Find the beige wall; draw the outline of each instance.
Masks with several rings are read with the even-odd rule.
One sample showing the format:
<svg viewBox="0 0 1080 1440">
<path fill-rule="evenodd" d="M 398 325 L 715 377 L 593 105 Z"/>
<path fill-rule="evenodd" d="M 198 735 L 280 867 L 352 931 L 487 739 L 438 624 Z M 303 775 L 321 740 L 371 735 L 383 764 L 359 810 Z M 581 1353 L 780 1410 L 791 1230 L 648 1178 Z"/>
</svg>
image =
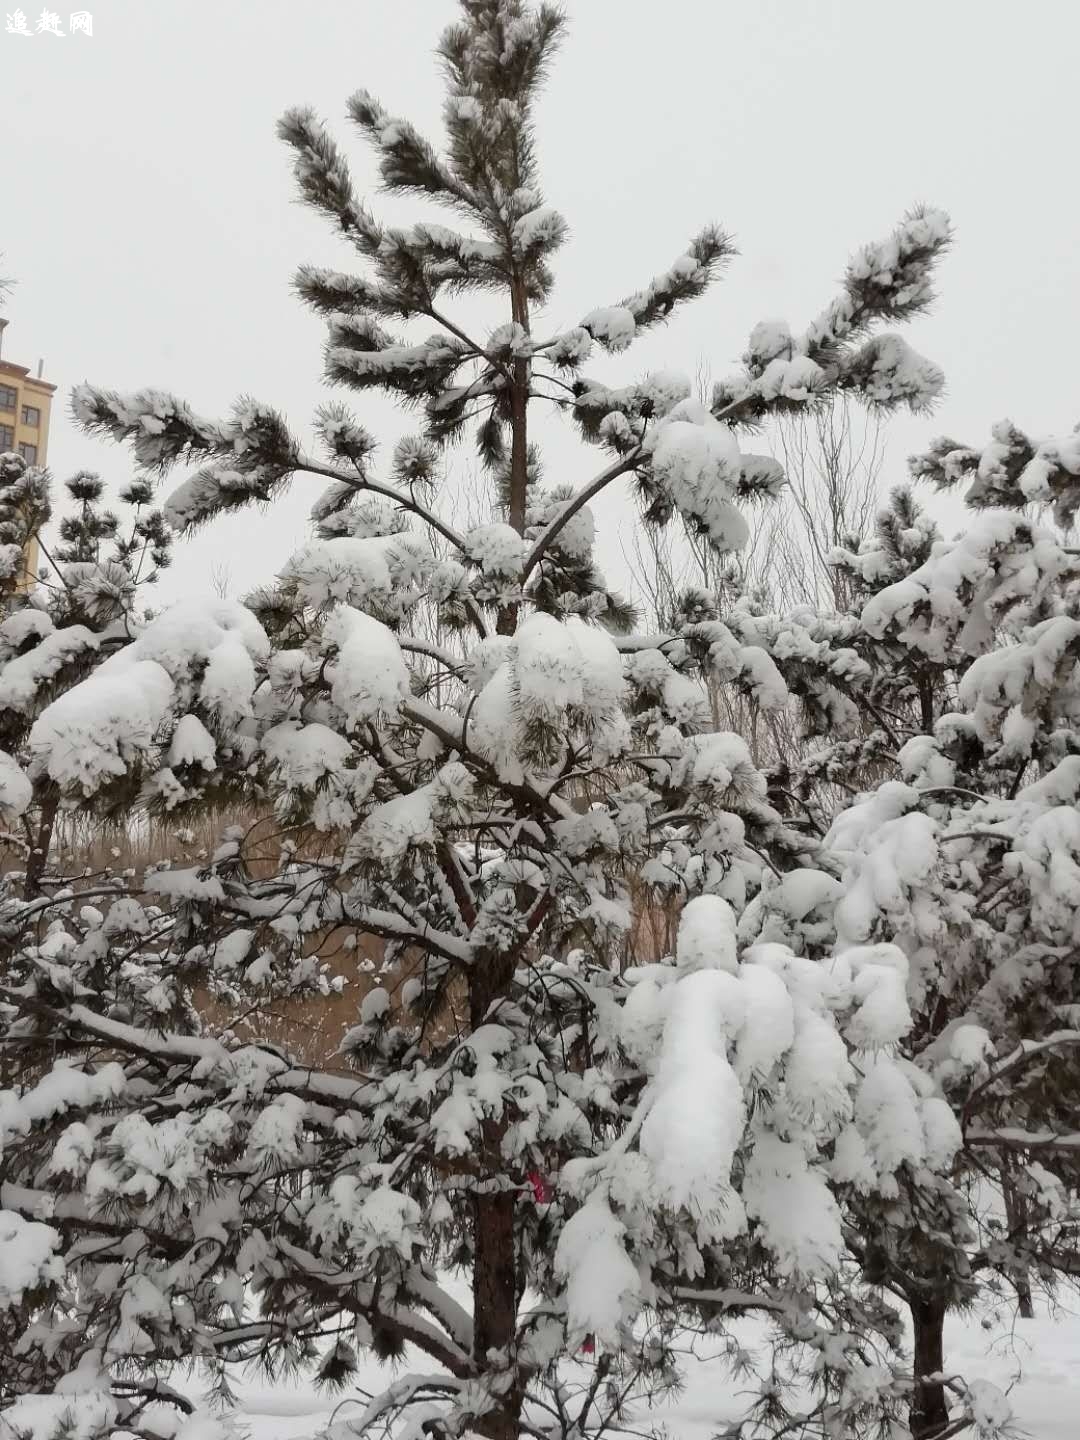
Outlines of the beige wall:
<svg viewBox="0 0 1080 1440">
<path fill-rule="evenodd" d="M 0 403 L 0 424 L 15 431 L 11 448 L 21 454 L 20 445 L 32 445 L 37 448 L 33 463 L 42 466 L 47 463 L 49 423 L 55 386 L 30 374 L 28 368 L 0 359 L 0 386 L 15 390 L 16 394 L 15 404 Z M 31 542 L 26 559 L 26 585 L 28 589 L 37 570 L 38 560 L 38 549 L 36 539 Z M 36 426 L 24 422 L 24 406 L 39 410 L 39 421 Z M 0 449 L 9 448 L 0 444 Z"/>
</svg>

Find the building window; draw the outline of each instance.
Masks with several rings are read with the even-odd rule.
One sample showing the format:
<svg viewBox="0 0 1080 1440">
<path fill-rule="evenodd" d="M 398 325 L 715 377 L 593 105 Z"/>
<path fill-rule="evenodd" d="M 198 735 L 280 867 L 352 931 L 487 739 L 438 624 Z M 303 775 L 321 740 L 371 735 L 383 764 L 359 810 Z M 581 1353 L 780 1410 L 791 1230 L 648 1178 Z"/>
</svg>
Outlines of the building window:
<svg viewBox="0 0 1080 1440">
<path fill-rule="evenodd" d="M 0 384 L 0 410 L 14 412 L 17 406 L 18 394 L 17 390 L 13 387 L 5 384 Z"/>
<path fill-rule="evenodd" d="M 19 452 L 24 460 L 33 465 L 37 463 L 37 446 L 31 443 L 23 442 L 19 444 Z"/>
<path fill-rule="evenodd" d="M 0 453 L 13 450 L 14 446 L 14 430 L 11 426 L 0 424 Z"/>
<path fill-rule="evenodd" d="M 25 404 L 22 408 L 22 422 L 24 426 L 36 429 L 40 427 L 41 412 L 39 408 Z"/>
</svg>

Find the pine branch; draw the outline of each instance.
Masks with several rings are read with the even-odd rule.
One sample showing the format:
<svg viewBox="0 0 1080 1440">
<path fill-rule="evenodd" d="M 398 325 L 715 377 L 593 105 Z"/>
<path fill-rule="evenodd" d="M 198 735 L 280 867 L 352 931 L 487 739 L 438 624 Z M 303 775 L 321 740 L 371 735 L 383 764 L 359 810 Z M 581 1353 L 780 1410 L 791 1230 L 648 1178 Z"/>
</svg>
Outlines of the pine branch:
<svg viewBox="0 0 1080 1440">
<path fill-rule="evenodd" d="M 369 492 L 390 500 L 408 513 L 412 514 L 454 546 L 461 554 L 467 556 L 468 552 L 466 540 L 463 536 L 434 512 L 416 499 L 414 495 L 405 493 L 365 475 L 359 475 L 328 466 L 307 455 L 299 455 L 297 461 L 296 470 L 321 475 L 347 486 L 356 493 Z"/>
<path fill-rule="evenodd" d="M 619 459 L 579 490 L 557 513 L 534 543 L 526 558 L 523 569 L 523 582 L 529 577 L 551 545 L 565 527 L 586 504 L 616 479 L 632 470 L 640 460 L 642 452 L 637 448 L 629 456 Z"/>
<path fill-rule="evenodd" d="M 1038 1040 L 1023 1040 L 1013 1052 L 995 1065 L 987 1076 L 967 1097 L 961 1113 L 961 1127 L 967 1138 L 967 1128 L 970 1117 L 977 1108 L 980 1100 L 986 1092 L 1001 1080 L 1015 1073 L 1047 1052 L 1062 1046 L 1080 1046 L 1080 1031 L 1064 1030 L 1055 1032 Z"/>
</svg>

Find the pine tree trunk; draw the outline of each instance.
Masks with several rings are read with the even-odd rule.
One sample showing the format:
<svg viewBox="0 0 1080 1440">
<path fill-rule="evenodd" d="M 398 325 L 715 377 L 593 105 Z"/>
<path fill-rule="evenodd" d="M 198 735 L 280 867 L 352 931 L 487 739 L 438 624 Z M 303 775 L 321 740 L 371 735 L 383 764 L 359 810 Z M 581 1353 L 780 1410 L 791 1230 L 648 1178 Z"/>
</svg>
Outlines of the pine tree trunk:
<svg viewBox="0 0 1080 1440">
<path fill-rule="evenodd" d="M 511 481 L 509 501 L 509 524 L 520 534 L 524 534 L 527 498 L 527 413 L 528 391 L 528 361 L 519 359 L 514 361 L 514 374 L 511 400 L 513 420 L 511 442 Z"/>
<path fill-rule="evenodd" d="M 1011 1240 L 1024 1240 L 1028 1225 L 1028 1219 L 1026 1199 L 1017 1189 L 1011 1167 L 1007 1162 L 1001 1169 L 1003 1195 L 1008 1231 Z M 1019 1317 L 1031 1320 L 1034 1316 L 1033 1298 L 1028 1269 L 1026 1265 L 1013 1277 L 1017 1293 Z"/>
<path fill-rule="evenodd" d="M 38 892 L 41 879 L 46 869 L 52 842 L 52 837 L 59 806 L 59 790 L 53 786 L 44 798 L 41 809 L 36 840 L 27 861 L 24 889 L 24 894 L 27 899 L 34 897 Z"/>
<path fill-rule="evenodd" d="M 489 1352 L 497 1351 L 508 1365 L 515 1365 L 518 1282 L 518 1258 L 516 1253 L 514 1225 L 517 1196 L 513 1189 L 473 1196 L 473 1277 L 474 1357 L 480 1370 L 490 1368 Z M 475 1032 L 484 1022 L 491 1004 L 508 991 L 516 967 L 516 954 L 478 955 L 470 981 L 470 1029 Z M 518 1440 L 518 1424 L 524 1396 L 520 1383 L 515 1382 L 505 1394 L 500 1408 L 474 1421 L 473 1429 L 488 1440 Z M 506 1182 L 501 1146 L 505 1125 L 501 1120 L 484 1120 L 481 1128 L 480 1179 L 497 1183 Z"/>
<path fill-rule="evenodd" d="M 930 1299 L 914 1299 L 909 1302 L 914 1326 L 914 1390 L 910 1413 L 910 1427 L 914 1440 L 928 1440 L 942 1431 L 948 1424 L 949 1414 L 945 1398 L 945 1387 L 941 1381 L 927 1381 L 923 1377 L 942 1373 L 944 1366 L 944 1343 L 943 1334 L 946 1306 L 943 1299 L 934 1297 Z"/>
<path fill-rule="evenodd" d="M 512 1192 L 474 1196 L 473 1217 L 475 1250 L 473 1272 L 474 1355 L 479 1368 L 487 1368 L 489 1352 L 496 1351 L 513 1365 L 517 1315 L 514 1222 L 516 1195 Z M 519 1419 L 523 1397 L 520 1386 L 516 1383 L 507 1392 L 499 1409 L 473 1422 L 473 1428 L 489 1440 L 517 1440 Z M 497 1150 L 500 1126 L 495 1121 L 485 1121 L 482 1133 L 485 1152 Z"/>
<path fill-rule="evenodd" d="M 519 1287 L 514 1225 L 517 1196 L 513 1189 L 473 1197 L 473 1281 L 474 1357 L 481 1368 L 486 1368 L 488 1352 L 497 1351 L 512 1366 L 516 1364 L 515 1345 Z M 529 394 L 529 363 L 521 358 L 514 361 L 511 391 L 511 462 L 508 522 L 519 534 L 524 535 L 527 499 L 528 460 L 527 417 Z M 470 984 L 470 1026 L 473 1031 L 483 1024 L 491 1003 L 509 991 L 516 967 L 517 955 L 477 955 Z M 514 1380 L 499 1409 L 475 1421 L 473 1429 L 488 1440 L 517 1440 L 524 1393 L 520 1381 Z M 500 1184 L 506 1180 L 500 1146 L 506 1125 L 499 1120 L 487 1120 L 481 1125 L 481 1177 Z M 515 278 L 511 283 L 512 320 L 528 329 L 528 306 L 523 284 Z M 502 608 L 497 621 L 498 634 L 513 635 L 518 624 L 518 605 Z"/>
<path fill-rule="evenodd" d="M 524 535 L 527 500 L 528 459 L 527 416 L 529 393 L 529 362 L 524 359 L 514 359 L 511 387 L 511 461 L 508 522 L 519 534 Z M 528 307 L 523 285 L 518 279 L 511 281 L 511 303 L 513 321 L 528 330 Z M 503 608 L 498 615 L 497 629 L 499 634 L 512 635 L 516 629 L 519 608 L 515 605 Z"/>
</svg>

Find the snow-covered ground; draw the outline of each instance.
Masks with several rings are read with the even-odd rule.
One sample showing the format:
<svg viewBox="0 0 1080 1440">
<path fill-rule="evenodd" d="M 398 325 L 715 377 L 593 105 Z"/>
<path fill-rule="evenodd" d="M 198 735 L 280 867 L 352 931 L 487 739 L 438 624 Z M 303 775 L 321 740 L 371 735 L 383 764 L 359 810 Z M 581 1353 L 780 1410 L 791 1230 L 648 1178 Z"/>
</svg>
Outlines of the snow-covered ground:
<svg viewBox="0 0 1080 1440">
<path fill-rule="evenodd" d="M 1033 1440 L 1075 1440 L 1080 1434 L 1080 1303 L 1067 1294 L 1054 1315 L 1043 1314 L 1028 1322 L 1004 1316 L 985 1330 L 979 1321 L 953 1320 L 947 1328 L 947 1354 L 951 1368 L 969 1378 L 984 1377 L 1009 1393 L 1018 1434 Z"/>
<path fill-rule="evenodd" d="M 988 1330 L 979 1319 L 954 1319 L 948 1328 L 949 1367 L 969 1379 L 983 1378 L 1008 1391 L 1014 1411 L 1017 1435 L 1027 1440 L 1075 1440 L 1080 1434 L 1080 1306 L 1067 1301 L 1054 1316 L 1044 1314 L 1034 1320 L 1012 1323 L 1007 1316 L 989 1320 Z M 238 1418 L 254 1440 L 311 1440 L 334 1416 L 341 1422 L 361 1409 L 342 1395 L 332 1398 L 318 1394 L 304 1384 L 269 1386 L 240 1386 L 244 1409 Z M 651 1417 L 666 1424 L 672 1440 L 711 1440 L 720 1421 L 740 1411 L 739 1382 L 731 1380 L 721 1362 L 702 1360 L 687 1369 L 685 1389 L 678 1399 Z M 367 1383 L 373 1390 L 390 1378 L 373 1366 Z"/>
</svg>

